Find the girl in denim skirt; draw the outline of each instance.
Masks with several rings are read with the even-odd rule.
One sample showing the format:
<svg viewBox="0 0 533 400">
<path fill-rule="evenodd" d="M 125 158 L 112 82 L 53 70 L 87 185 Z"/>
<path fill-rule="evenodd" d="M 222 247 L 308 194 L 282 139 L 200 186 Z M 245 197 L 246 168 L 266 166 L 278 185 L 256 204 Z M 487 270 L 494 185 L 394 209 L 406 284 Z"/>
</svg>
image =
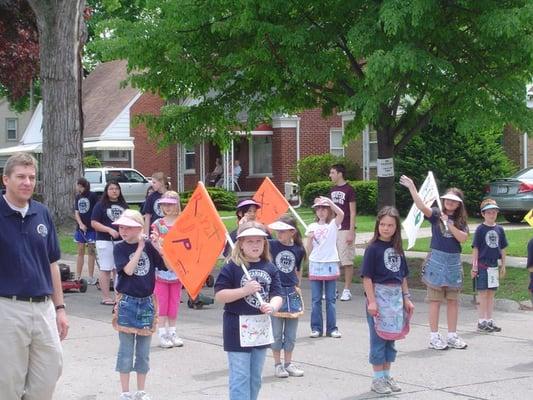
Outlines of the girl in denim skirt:
<svg viewBox="0 0 533 400">
<path fill-rule="evenodd" d="M 340 260 L 338 255 L 336 243 L 337 237 L 337 232 L 340 228 L 345 214 L 331 199 L 322 196 L 317 198 L 312 206 L 315 210 L 316 216 L 315 222 L 308 226 L 306 234 L 307 238 L 306 249 L 309 256 L 309 279 L 311 286 L 312 301 L 311 324 L 311 338 L 317 338 L 323 335 L 324 331 L 322 309 L 322 295 L 325 290 L 326 312 L 326 335 L 335 338 L 340 338 L 341 334 L 336 324 L 336 279 L 340 275 L 339 264 Z"/>
<path fill-rule="evenodd" d="M 402 176 L 399 183 L 408 188 L 416 206 L 431 224 L 432 236 L 430 245 L 431 249 L 425 264 L 422 279 L 427 287 L 427 296 L 430 304 L 429 309 L 430 340 L 429 347 L 436 350 L 444 350 L 449 347 L 457 349 L 467 349 L 467 344 L 457 335 L 458 305 L 458 297 L 463 285 L 463 271 L 460 257 L 461 251 L 461 244 L 467 240 L 468 236 L 467 214 L 464 204 L 462 191 L 456 188 L 449 188 L 443 196 L 442 212 L 437 208 L 431 208 L 425 204 L 419 195 L 413 182 L 408 176 Z M 440 334 L 438 330 L 440 307 L 443 300 L 447 300 L 447 319 L 448 330 L 447 341 Z"/>
<path fill-rule="evenodd" d="M 391 364 L 396 358 L 395 340 L 402 338 L 407 334 L 409 318 L 414 310 L 414 306 L 410 299 L 407 281 L 408 269 L 402 247 L 399 212 L 393 207 L 384 207 L 378 213 L 374 231 L 374 235 L 365 251 L 361 272 L 367 303 L 367 319 L 370 336 L 370 346 L 369 361 L 373 368 L 374 376 L 370 390 L 380 394 L 388 394 L 401 391 L 400 387 L 390 375 Z"/>
<path fill-rule="evenodd" d="M 277 221 L 269 225 L 269 228 L 275 231 L 277 240 L 269 240 L 270 250 L 273 261 L 279 272 L 283 295 L 283 304 L 279 311 L 272 316 L 272 323 L 274 342 L 271 346 L 275 365 L 275 376 L 279 378 L 300 377 L 304 375 L 304 371 L 292 362 L 292 355 L 295 345 L 299 316 L 304 313 L 301 292 L 298 286 L 301 281 L 302 273 L 301 265 L 306 255 L 301 235 L 297 227 L 296 220 L 289 215 L 284 215 Z M 284 353 L 284 364 L 281 363 L 281 349 Z"/>
<path fill-rule="evenodd" d="M 117 271 L 117 282 L 116 289 L 118 293 L 113 321 L 113 325 L 119 333 L 119 347 L 116 366 L 116 371 L 120 373 L 120 378 L 122 389 L 121 400 L 149 400 L 150 398 L 144 389 L 147 374 L 149 370 L 149 356 L 151 336 L 155 331 L 157 324 L 157 306 L 153 296 L 155 284 L 155 272 L 156 266 L 163 266 L 164 264 L 158 251 L 150 242 L 146 242 L 143 234 L 144 220 L 141 214 L 134 210 L 125 210 L 121 217 L 113 223 L 118 226 L 120 236 L 124 240 L 114 246 L 114 255 Z M 130 392 L 129 387 L 130 374 L 133 370 L 137 373 L 137 393 Z"/>
<path fill-rule="evenodd" d="M 214 288 L 216 301 L 224 304 L 223 327 L 223 344 L 228 356 L 229 372 L 229 400 L 256 400 L 261 386 L 261 376 L 267 349 L 273 341 L 270 314 L 279 309 L 282 303 L 280 282 L 278 270 L 270 261 L 269 247 L 264 225 L 251 221 L 240 225 L 237 234 L 237 240 L 231 256 L 218 275 Z M 243 269 L 243 265 L 247 271 L 249 279 Z"/>
<path fill-rule="evenodd" d="M 481 213 L 484 219 L 483 223 L 477 227 L 474 236 L 472 246 L 473 247 L 471 276 L 475 281 L 476 288 L 479 293 L 477 298 L 479 302 L 478 309 L 478 321 L 477 328 L 479 332 L 500 332 L 501 328 L 497 326 L 492 318 L 493 313 L 495 292 L 499 284 L 499 278 L 505 277 L 505 268 L 506 248 L 508 244 L 503 227 L 496 223 L 499 208 L 495 200 L 491 199 L 484 199 L 480 205 Z M 498 260 L 501 260 L 501 269 L 498 268 Z"/>
</svg>

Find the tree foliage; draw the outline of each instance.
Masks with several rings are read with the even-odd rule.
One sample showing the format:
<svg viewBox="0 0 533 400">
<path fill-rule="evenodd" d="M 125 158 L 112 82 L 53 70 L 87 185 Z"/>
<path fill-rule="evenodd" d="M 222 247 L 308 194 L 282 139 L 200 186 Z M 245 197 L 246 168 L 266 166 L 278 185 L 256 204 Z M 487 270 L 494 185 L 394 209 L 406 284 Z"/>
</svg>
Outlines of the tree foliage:
<svg viewBox="0 0 533 400">
<path fill-rule="evenodd" d="M 115 19 L 100 24 L 100 31 L 109 33 L 99 47 L 108 58 L 127 58 L 133 85 L 159 94 L 169 101 L 159 117 L 144 117 L 149 129 L 166 143 L 178 141 L 192 143 L 208 138 L 218 143 L 226 143 L 234 130 L 251 129 L 275 113 L 290 113 L 307 108 L 321 107 L 325 114 L 349 110 L 354 111 L 354 119 L 346 128 L 346 139 L 353 137 L 371 124 L 378 132 L 378 159 L 392 158 L 413 136 L 430 123 L 445 125 L 453 117 L 461 131 L 482 131 L 503 127 L 504 123 L 512 123 L 522 130 L 533 131 L 533 117 L 525 106 L 525 84 L 533 79 L 533 2 L 526 0 L 466 0 L 451 2 L 433 0 L 333 1 L 311 0 L 146 0 L 146 8 L 137 22 Z M 378 177 L 380 205 L 394 203 L 394 177 Z"/>
</svg>

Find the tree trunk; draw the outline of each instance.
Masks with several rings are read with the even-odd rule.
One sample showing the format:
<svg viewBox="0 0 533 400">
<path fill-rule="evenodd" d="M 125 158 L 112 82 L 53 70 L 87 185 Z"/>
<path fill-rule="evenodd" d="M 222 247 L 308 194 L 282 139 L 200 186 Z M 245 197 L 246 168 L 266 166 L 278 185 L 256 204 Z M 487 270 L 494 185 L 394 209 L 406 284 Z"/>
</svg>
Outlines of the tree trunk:
<svg viewBox="0 0 533 400">
<path fill-rule="evenodd" d="M 39 33 L 40 53 L 40 76 L 42 88 L 43 108 L 43 131 L 42 184 L 44 199 L 57 225 L 63 225 L 72 218 L 72 208 L 75 184 L 78 177 L 82 176 L 82 128 L 80 120 L 81 110 L 79 88 L 81 84 L 80 67 L 80 28 L 83 22 L 83 12 L 86 0 L 27 0 L 36 16 Z"/>
<path fill-rule="evenodd" d="M 377 132 L 378 157 L 378 210 L 385 206 L 395 206 L 395 181 L 393 161 L 394 155 L 394 141 L 392 133 L 387 129 L 378 129 Z M 379 167 L 380 163 L 384 168 Z"/>
</svg>

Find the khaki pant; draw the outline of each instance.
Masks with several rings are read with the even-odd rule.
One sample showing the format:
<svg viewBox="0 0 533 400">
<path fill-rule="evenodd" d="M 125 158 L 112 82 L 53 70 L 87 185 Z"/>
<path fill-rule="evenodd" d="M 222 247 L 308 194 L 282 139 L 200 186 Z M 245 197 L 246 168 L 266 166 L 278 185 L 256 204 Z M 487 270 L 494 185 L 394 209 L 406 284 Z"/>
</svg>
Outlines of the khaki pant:
<svg viewBox="0 0 533 400">
<path fill-rule="evenodd" d="M 2 359 L 0 363 L 0 400 L 52 400 L 56 383 L 61 374 L 62 368 L 62 350 L 56 324 L 56 316 L 52 301 L 37 303 L 24 302 L 0 297 L 0 320 L 2 324 L 0 331 L 0 354 Z"/>
</svg>

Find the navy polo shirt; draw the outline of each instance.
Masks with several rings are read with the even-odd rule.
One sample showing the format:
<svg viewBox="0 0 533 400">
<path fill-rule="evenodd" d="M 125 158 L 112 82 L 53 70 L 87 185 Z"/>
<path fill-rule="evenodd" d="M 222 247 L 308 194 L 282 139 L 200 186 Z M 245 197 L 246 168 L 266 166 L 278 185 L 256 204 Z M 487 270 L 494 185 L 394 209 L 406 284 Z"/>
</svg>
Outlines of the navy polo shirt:
<svg viewBox="0 0 533 400">
<path fill-rule="evenodd" d="M 391 242 L 382 241 L 378 239 L 366 248 L 361 269 L 361 276 L 366 277 L 371 279 L 373 283 L 386 284 L 398 284 L 403 282 L 403 278 L 407 277 L 409 272 L 405 257 L 397 253 Z"/>
<path fill-rule="evenodd" d="M 104 226 L 109 227 L 113 229 L 118 231 L 118 227 L 112 224 L 113 222 L 117 220 L 128 206 L 126 204 L 122 204 L 118 202 L 110 202 L 106 208 L 101 200 L 95 206 L 92 213 L 91 220 L 93 220 L 103 224 Z M 96 240 L 111 241 L 112 239 L 111 235 L 105 232 L 96 231 Z"/>
<path fill-rule="evenodd" d="M 274 265 L 276 266 L 279 272 L 281 287 L 290 287 L 297 286 L 299 282 L 296 272 L 300 271 L 303 258 L 305 254 L 305 251 L 303 247 L 294 244 L 290 246 L 286 246 L 277 240 L 269 240 L 270 251 Z"/>
<path fill-rule="evenodd" d="M 450 230 L 446 231 L 442 226 L 440 217 L 441 213 L 438 208 L 432 208 L 432 215 L 427 220 L 431 223 L 432 235 L 430 246 L 430 248 L 448 253 L 461 253 L 462 248 L 460 243 L 453 235 Z M 463 231 L 468 233 L 468 225 L 460 228 Z M 452 222 L 454 220 L 449 217 Z"/>
<path fill-rule="evenodd" d="M 262 314 L 260 310 L 260 304 L 255 295 L 250 295 L 230 303 L 224 304 L 223 329 L 223 336 L 224 350 L 234 352 L 251 352 L 252 347 L 240 347 L 239 321 L 239 315 L 255 315 Z M 257 281 L 261 284 L 262 288 L 259 293 L 265 302 L 269 302 L 272 297 L 281 296 L 281 289 L 279 275 L 277 268 L 270 262 L 265 261 L 250 263 L 248 271 L 252 279 Z M 224 289 L 234 289 L 243 287 L 247 280 L 241 267 L 232 262 L 228 262 L 221 270 L 217 278 L 214 289 L 215 293 Z M 257 346 L 260 348 L 270 346 Z"/>
<path fill-rule="evenodd" d="M 142 214 L 150 214 L 150 226 L 158 219 L 164 217 L 163 213 L 160 206 L 160 201 L 162 194 L 156 191 L 150 194 L 146 200 L 142 208 Z"/>
<path fill-rule="evenodd" d="M 505 249 L 508 245 L 504 230 L 500 225 L 490 226 L 483 224 L 477 226 L 474 236 L 472 247 L 478 249 L 478 260 L 482 262 L 489 263 L 497 262 L 497 260 L 501 258 L 502 249 Z"/>
<path fill-rule="evenodd" d="M 60 260 L 60 249 L 54 224 L 46 206 L 36 201 L 30 199 L 29 208 L 25 217 L 10 207 L 2 195 L 0 195 L 0 296 L 19 296 L 24 297 L 52 295 L 53 289 L 50 264 Z"/>
<path fill-rule="evenodd" d="M 93 192 L 90 191 L 83 195 L 79 194 L 76 196 L 74 209 L 79 212 L 80 219 L 87 228 L 88 230 L 93 231 L 95 230 L 91 227 L 91 218 L 93 210 L 95 206 L 98 201 L 98 196 Z"/>
</svg>

